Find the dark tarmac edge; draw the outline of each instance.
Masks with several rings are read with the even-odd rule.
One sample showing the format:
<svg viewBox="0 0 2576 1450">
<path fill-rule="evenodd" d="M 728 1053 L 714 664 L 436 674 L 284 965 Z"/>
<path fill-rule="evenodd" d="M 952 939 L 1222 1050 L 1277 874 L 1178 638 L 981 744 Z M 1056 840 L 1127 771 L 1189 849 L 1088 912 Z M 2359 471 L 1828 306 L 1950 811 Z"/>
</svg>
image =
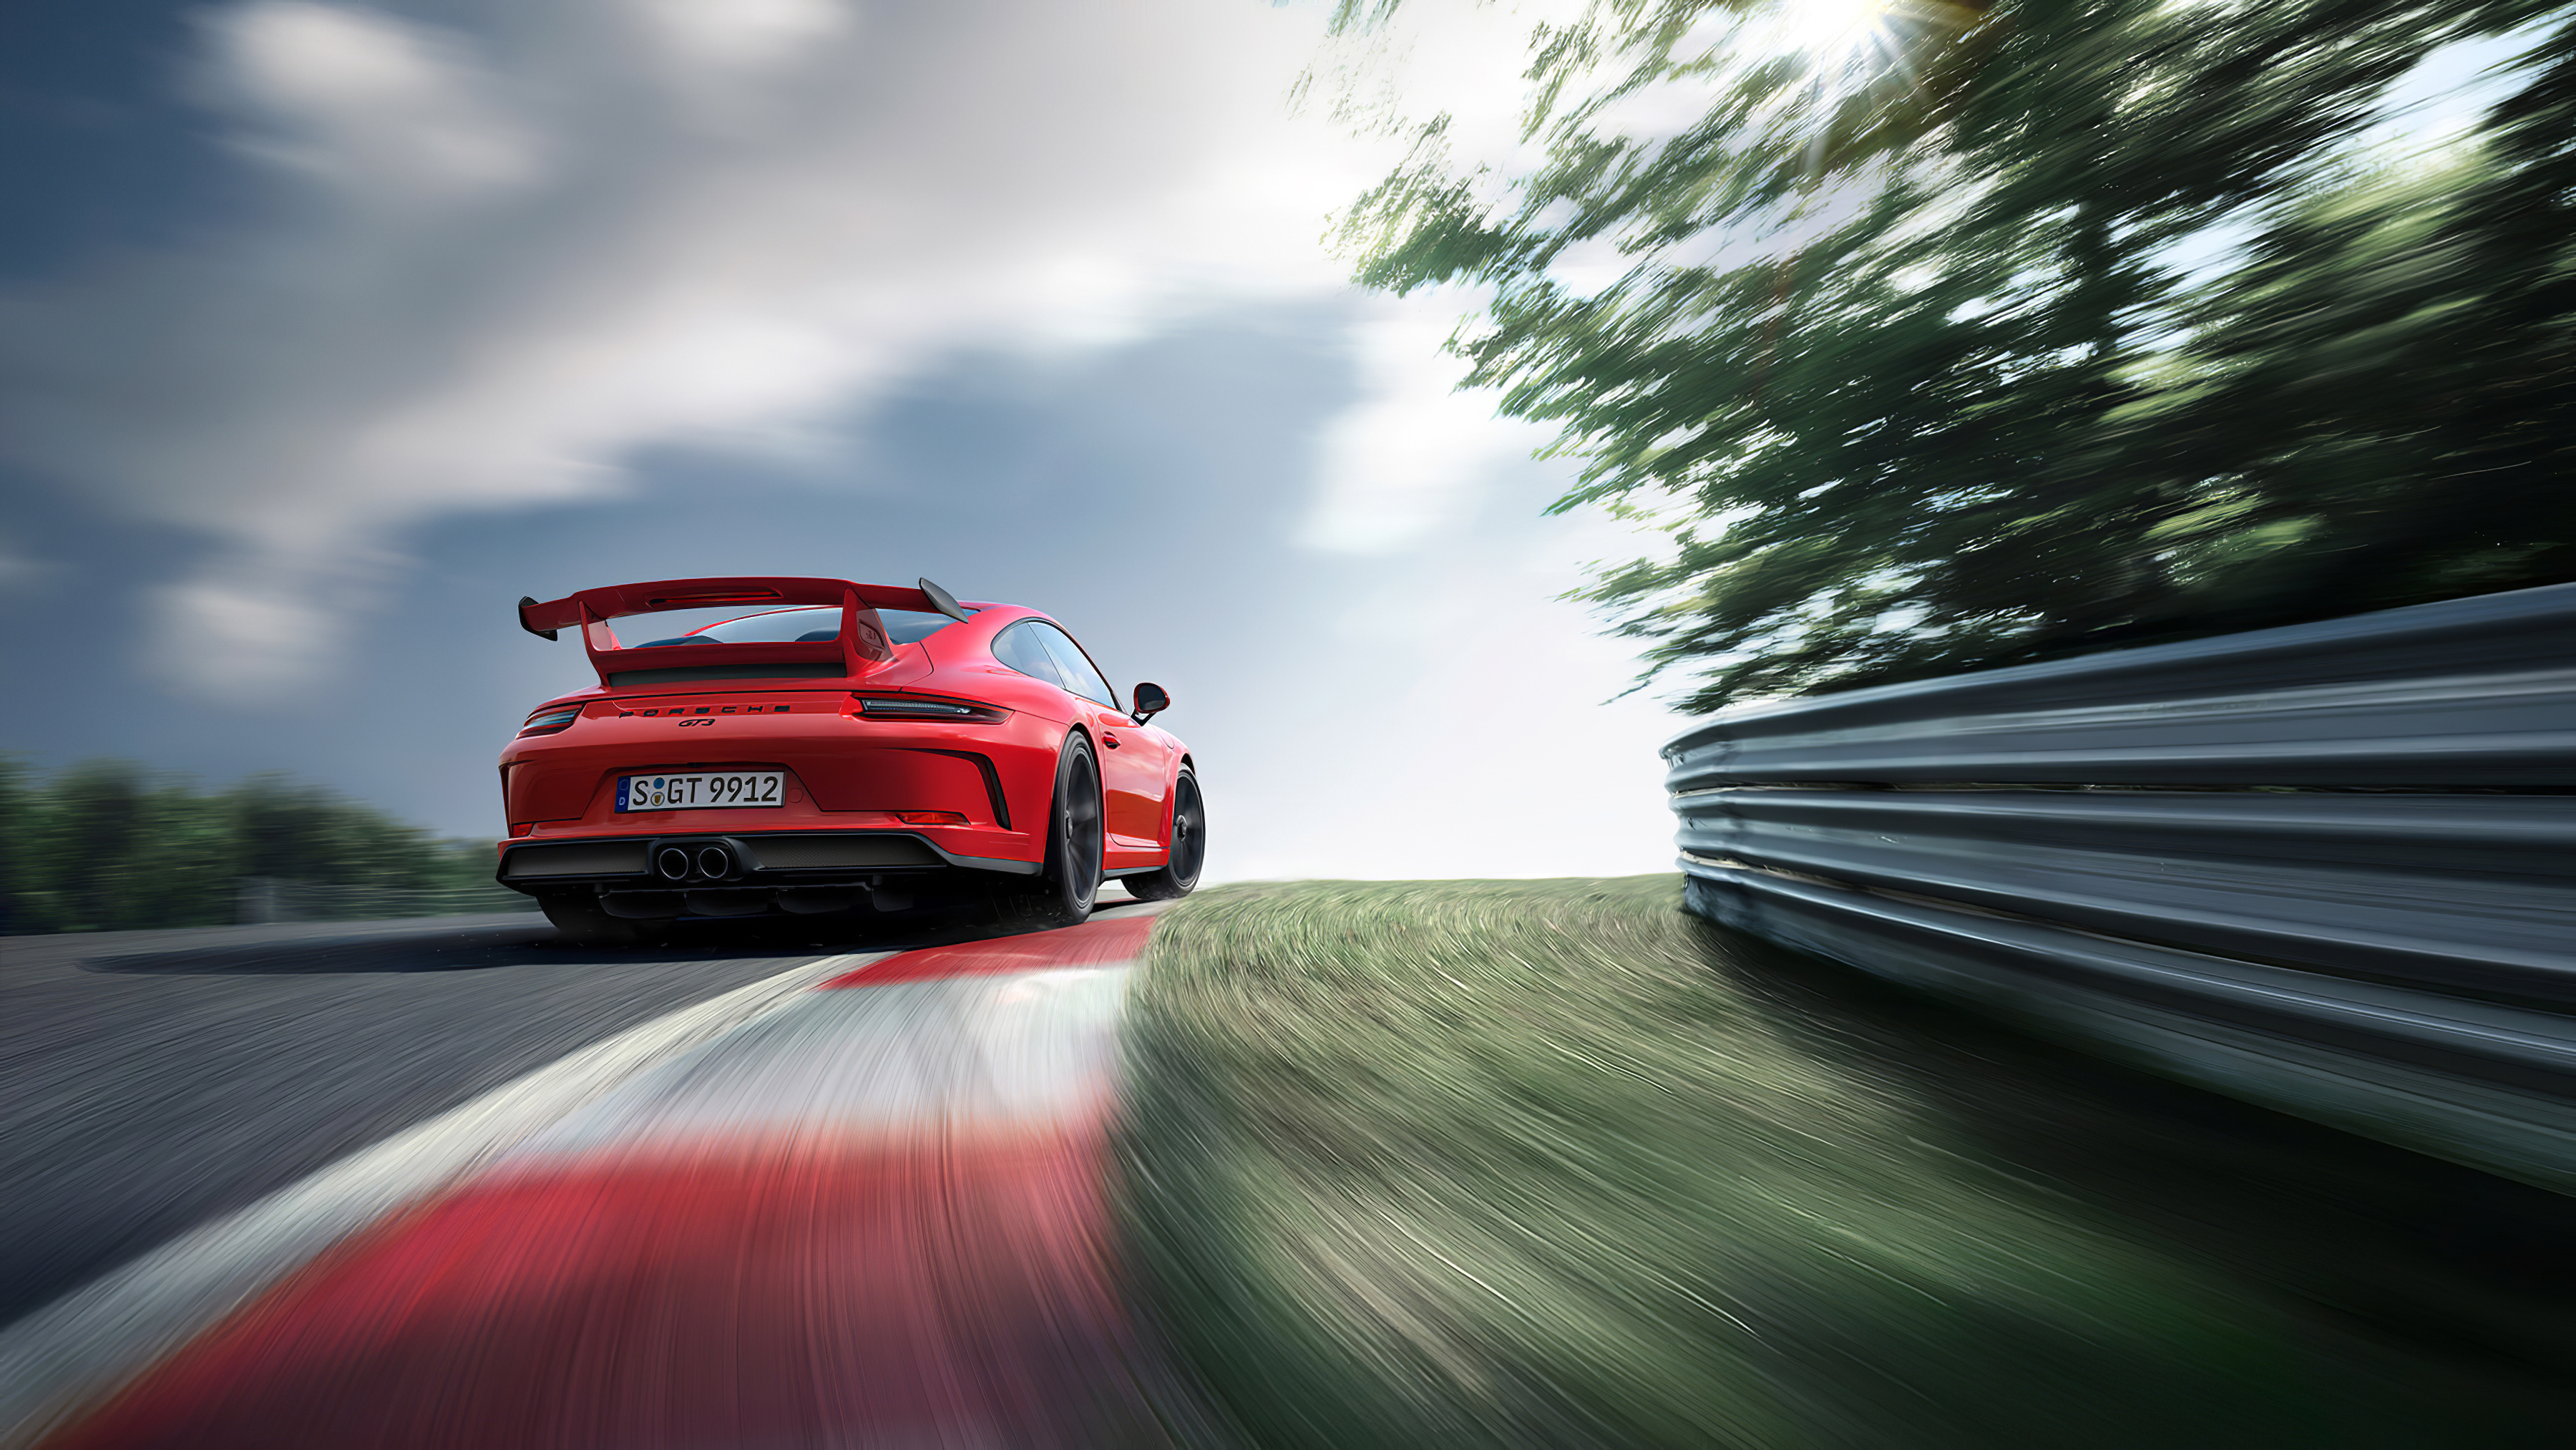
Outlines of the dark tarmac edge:
<svg viewBox="0 0 2576 1450">
<path fill-rule="evenodd" d="M 1682 914 L 1677 876 L 1608 881 L 1287 884 L 1226 887 L 1182 902 L 1158 929 L 1127 1023 L 1122 1205 L 1140 1308 L 1231 1439 L 1257 1445 L 2559 1445 L 2576 1410 L 2576 1202 L 2097 1060 Z"/>
</svg>

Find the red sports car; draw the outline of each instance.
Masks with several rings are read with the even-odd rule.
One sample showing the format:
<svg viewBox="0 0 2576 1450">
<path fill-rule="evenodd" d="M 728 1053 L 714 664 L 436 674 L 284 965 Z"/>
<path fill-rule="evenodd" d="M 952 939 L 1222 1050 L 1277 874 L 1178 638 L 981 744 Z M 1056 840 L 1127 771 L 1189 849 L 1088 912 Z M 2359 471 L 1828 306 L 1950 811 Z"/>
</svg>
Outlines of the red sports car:
<svg viewBox="0 0 2576 1450">
<path fill-rule="evenodd" d="M 499 881 L 534 897 L 563 932 L 587 942 L 647 941 L 675 917 L 897 912 L 933 899 L 1000 894 L 1042 922 L 1081 921 L 1106 877 L 1144 898 L 1176 898 L 1195 886 L 1204 857 L 1204 810 L 1187 747 L 1148 721 L 1171 703 L 1161 686 L 1140 683 L 1125 706 L 1081 647 L 1045 614 L 1015 605 L 961 603 L 927 579 L 909 589 L 820 578 L 735 576 L 626 584 L 518 606 L 521 627 L 550 640 L 577 629 L 601 683 L 540 705 L 500 757 L 510 839 L 500 843 Z M 637 615 L 736 608 L 752 611 L 667 638 L 622 642 L 609 622 Z"/>
</svg>

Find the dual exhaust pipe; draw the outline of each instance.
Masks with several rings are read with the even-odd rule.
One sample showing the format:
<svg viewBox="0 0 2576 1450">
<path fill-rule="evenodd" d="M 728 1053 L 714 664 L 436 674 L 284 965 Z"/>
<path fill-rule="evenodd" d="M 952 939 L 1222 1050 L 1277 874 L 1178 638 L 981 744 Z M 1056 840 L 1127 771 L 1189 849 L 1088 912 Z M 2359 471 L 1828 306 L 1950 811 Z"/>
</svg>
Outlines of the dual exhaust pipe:
<svg viewBox="0 0 2576 1450">
<path fill-rule="evenodd" d="M 600 896 L 604 908 L 612 916 L 637 919 L 665 919 L 683 914 L 714 917 L 756 915 L 774 908 L 789 914 L 823 914 L 868 909 L 884 912 L 904 911 L 915 904 L 910 890 L 888 889 L 873 876 L 862 882 L 762 886 L 744 879 L 759 865 L 740 841 L 720 838 L 666 839 L 652 844 L 648 863 L 656 881 L 652 889 L 604 889 Z"/>
<path fill-rule="evenodd" d="M 738 862 L 734 852 L 723 842 L 707 842 L 698 844 L 682 843 L 666 844 L 654 852 L 653 865 L 655 874 L 665 881 L 676 883 L 696 878 L 706 880 L 725 880 L 736 874 Z"/>
</svg>

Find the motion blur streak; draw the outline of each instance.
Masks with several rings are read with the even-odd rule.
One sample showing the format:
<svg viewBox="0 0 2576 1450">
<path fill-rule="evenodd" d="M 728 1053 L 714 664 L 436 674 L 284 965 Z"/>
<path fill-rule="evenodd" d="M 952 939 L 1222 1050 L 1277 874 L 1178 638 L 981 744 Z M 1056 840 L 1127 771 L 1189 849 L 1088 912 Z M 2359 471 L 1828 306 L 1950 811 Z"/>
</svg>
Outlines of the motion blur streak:
<svg viewBox="0 0 2576 1450">
<path fill-rule="evenodd" d="M 1139 957 L 1153 925 L 1150 916 L 1091 921 L 1071 928 L 1031 936 L 980 941 L 910 952 L 820 984 L 825 988 L 886 984 L 891 982 L 1028 970 L 1032 968 L 1121 964 Z"/>
<path fill-rule="evenodd" d="M 767 1444 L 1067 1444 L 1158 1440 L 1145 1363 L 1116 1294 L 1102 1169 L 1127 968 L 1152 923 L 1138 918 L 975 946 L 900 955 L 655 1069 L 582 1110 L 457 1190 L 346 1244 L 183 1350 L 52 1445 L 685 1446 Z M 1078 966 L 1047 965 L 1054 941 Z"/>
<path fill-rule="evenodd" d="M 345 1254 L 234 1322 L 64 1444 L 489 1446 L 837 1443 L 852 1437 L 935 1443 L 946 1425 L 974 1443 L 1045 1443 L 1114 1365 L 1120 1329 L 1092 1260 L 1100 1217 L 1091 1132 L 1011 1142 L 945 1143 L 602 1165 L 471 1188 Z"/>
</svg>

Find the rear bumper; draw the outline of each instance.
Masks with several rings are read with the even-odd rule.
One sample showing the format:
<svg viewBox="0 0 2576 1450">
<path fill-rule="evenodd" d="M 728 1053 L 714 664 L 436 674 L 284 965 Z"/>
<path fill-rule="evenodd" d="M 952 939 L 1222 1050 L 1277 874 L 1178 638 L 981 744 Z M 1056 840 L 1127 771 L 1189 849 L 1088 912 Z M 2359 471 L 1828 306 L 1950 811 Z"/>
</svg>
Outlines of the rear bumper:
<svg viewBox="0 0 2576 1450">
<path fill-rule="evenodd" d="M 991 882 L 1039 874 L 1040 863 L 957 854 L 918 831 L 864 830 L 696 832 L 506 842 L 495 877 L 500 884 L 529 895 L 568 891 L 595 892 L 612 914 L 642 918 L 688 915 L 745 915 L 767 911 L 830 912 L 865 904 L 876 892 L 898 886 L 906 896 L 925 877 L 953 874 Z M 687 865 L 672 875 L 667 852 L 679 850 Z M 710 849 L 720 854 L 723 870 L 706 871 Z"/>
</svg>

